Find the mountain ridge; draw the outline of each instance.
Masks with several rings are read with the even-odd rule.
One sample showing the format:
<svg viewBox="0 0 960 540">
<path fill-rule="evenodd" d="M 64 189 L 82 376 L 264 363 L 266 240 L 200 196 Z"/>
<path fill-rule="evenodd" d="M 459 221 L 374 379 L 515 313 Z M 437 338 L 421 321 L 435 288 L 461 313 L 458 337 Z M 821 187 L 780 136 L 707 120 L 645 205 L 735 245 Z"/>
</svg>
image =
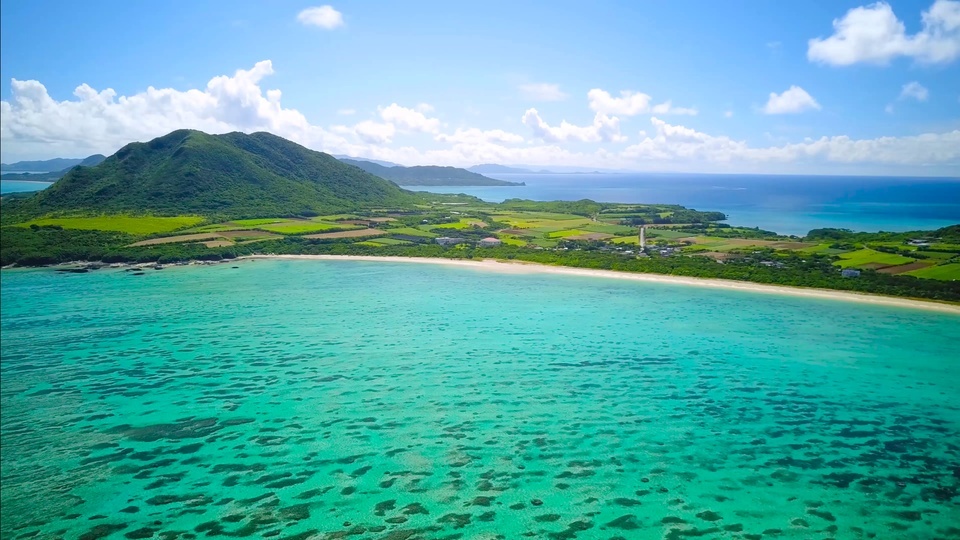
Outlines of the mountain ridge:
<svg viewBox="0 0 960 540">
<path fill-rule="evenodd" d="M 264 132 L 248 134 L 238 132 L 216 135 L 186 129 L 178 130 L 144 143 L 130 143 L 94 167 L 74 167 L 50 187 L 31 197 L 6 201 L 3 206 L 3 222 L 13 218 L 75 212 L 182 214 L 246 218 L 301 215 L 306 216 L 347 211 L 369 207 L 396 207 L 415 203 L 419 197 L 393 183 L 341 162 L 328 154 L 314 151 L 280 137 Z"/>
<path fill-rule="evenodd" d="M 386 167 L 369 161 L 361 160 L 341 159 L 342 162 L 359 168 L 365 171 L 404 186 L 519 186 L 525 184 L 493 179 L 464 169 L 446 166 L 416 166 L 408 167 L 398 166 Z"/>
</svg>

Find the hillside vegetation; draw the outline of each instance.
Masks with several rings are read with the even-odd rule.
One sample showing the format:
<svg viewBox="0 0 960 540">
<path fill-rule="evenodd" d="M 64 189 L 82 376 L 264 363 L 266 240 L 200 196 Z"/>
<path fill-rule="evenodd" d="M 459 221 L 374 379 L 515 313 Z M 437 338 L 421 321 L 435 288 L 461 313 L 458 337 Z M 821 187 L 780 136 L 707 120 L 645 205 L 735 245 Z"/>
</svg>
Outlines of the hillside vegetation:
<svg viewBox="0 0 960 540">
<path fill-rule="evenodd" d="M 421 186 L 516 186 L 524 184 L 493 179 L 462 168 L 434 166 L 419 166 L 407 167 L 399 166 L 387 167 L 379 164 L 361 160 L 341 159 L 341 161 L 362 169 L 370 173 L 394 182 L 400 185 Z"/>
<path fill-rule="evenodd" d="M 385 180 L 343 163 L 329 155 L 311 150 L 268 133 L 211 135 L 191 130 L 179 130 L 149 142 L 128 144 L 97 166 L 74 168 L 52 186 L 32 197 L 5 201 L 2 211 L 4 224 L 42 216 L 92 212 L 122 214 L 197 215 L 230 218 L 248 218 L 297 215 L 307 216 L 377 207 L 406 206 L 416 202 L 419 197 Z"/>
</svg>

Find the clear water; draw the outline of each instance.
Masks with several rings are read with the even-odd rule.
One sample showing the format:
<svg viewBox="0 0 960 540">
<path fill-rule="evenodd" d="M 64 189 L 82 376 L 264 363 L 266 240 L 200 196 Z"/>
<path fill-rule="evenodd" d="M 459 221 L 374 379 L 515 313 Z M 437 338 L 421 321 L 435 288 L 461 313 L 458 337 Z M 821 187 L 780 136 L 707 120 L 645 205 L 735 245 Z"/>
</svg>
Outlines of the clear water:
<svg viewBox="0 0 960 540">
<path fill-rule="evenodd" d="M 28 192 L 39 191 L 53 184 L 46 182 L 13 180 L 0 180 L 0 194 Z"/>
<path fill-rule="evenodd" d="M 960 223 L 960 178 L 950 179 L 832 176 L 722 175 L 690 174 L 507 174 L 490 176 L 506 180 L 526 182 L 526 186 L 504 187 L 434 187 L 421 189 L 442 193 L 467 193 L 491 202 L 500 202 L 509 198 L 540 200 L 579 200 L 584 198 L 605 202 L 635 203 L 639 202 L 677 204 L 701 210 L 721 211 L 728 215 L 730 224 L 761 228 L 784 234 L 804 235 L 812 229 L 830 227 L 873 232 L 882 230 L 889 231 L 929 230 Z"/>
<path fill-rule="evenodd" d="M 417 264 L 262 260 L 229 265 L 152 270 L 140 277 L 116 269 L 73 275 L 44 270 L 3 271 L 0 308 L 0 444 L 2 448 L 2 538 L 185 538 L 214 536 L 377 539 L 846 538 L 957 538 L 960 532 L 960 317 L 917 310 L 584 277 L 501 274 Z"/>
</svg>

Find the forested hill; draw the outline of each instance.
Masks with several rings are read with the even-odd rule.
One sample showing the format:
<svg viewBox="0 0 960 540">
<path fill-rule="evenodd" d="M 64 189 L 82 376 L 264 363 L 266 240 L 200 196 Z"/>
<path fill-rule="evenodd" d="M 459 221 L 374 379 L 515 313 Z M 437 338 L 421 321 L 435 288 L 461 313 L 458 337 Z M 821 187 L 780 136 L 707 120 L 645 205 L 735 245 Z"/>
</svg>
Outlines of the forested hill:
<svg viewBox="0 0 960 540">
<path fill-rule="evenodd" d="M 345 163 L 358 167 L 370 173 L 394 182 L 400 185 L 419 186 L 516 186 L 524 184 L 493 179 L 461 168 L 434 166 L 421 166 L 405 167 L 399 166 L 387 167 L 368 161 L 348 159 L 340 159 Z"/>
<path fill-rule="evenodd" d="M 231 217 L 265 217 L 295 215 L 314 215 L 374 207 L 406 206 L 419 200 L 418 196 L 388 181 L 341 162 L 330 155 L 314 151 L 269 133 L 211 135 L 194 130 L 178 130 L 146 143 L 130 143 L 95 167 L 75 167 L 51 187 L 31 197 L 7 201 L 3 206 L 3 221 L 46 214 L 77 212 L 185 214 Z"/>
</svg>

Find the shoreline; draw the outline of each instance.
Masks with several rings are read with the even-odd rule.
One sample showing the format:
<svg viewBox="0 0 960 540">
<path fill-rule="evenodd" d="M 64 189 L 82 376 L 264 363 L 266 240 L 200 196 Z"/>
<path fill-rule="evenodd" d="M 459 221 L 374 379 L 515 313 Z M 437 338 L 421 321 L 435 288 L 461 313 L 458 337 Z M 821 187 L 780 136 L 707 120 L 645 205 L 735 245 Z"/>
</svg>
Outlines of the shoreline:
<svg viewBox="0 0 960 540">
<path fill-rule="evenodd" d="M 654 283 L 682 285 L 756 293 L 853 302 L 882 306 L 918 309 L 960 315 L 960 305 L 923 300 L 828 289 L 794 287 L 719 279 L 676 276 L 660 274 L 625 272 L 621 271 L 548 265 L 518 261 L 508 262 L 490 259 L 474 260 L 416 257 L 403 257 L 356 255 L 252 255 L 237 258 L 236 260 L 275 259 L 298 260 L 329 260 L 375 262 L 397 262 L 456 266 L 503 273 L 524 274 L 545 274 L 616 279 Z"/>
</svg>

